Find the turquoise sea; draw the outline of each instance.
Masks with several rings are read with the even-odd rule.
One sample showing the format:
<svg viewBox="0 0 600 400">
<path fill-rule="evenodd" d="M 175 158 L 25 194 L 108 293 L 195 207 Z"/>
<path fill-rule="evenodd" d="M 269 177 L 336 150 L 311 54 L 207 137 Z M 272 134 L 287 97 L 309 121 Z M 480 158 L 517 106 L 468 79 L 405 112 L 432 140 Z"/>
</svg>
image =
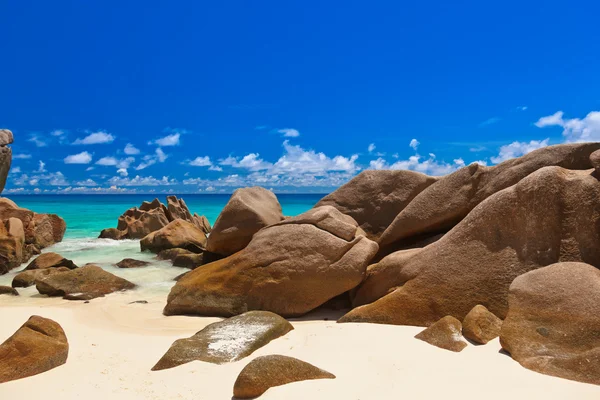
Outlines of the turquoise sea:
<svg viewBox="0 0 600 400">
<path fill-rule="evenodd" d="M 34 211 L 38 213 L 54 213 L 65 219 L 67 226 L 66 239 L 96 238 L 102 229 L 116 227 L 118 217 L 129 208 L 140 206 L 143 201 L 150 201 L 157 197 L 165 204 L 167 195 L 135 195 L 17 195 L 7 196 L 20 206 Z M 186 194 L 177 196 L 184 199 L 191 212 L 206 216 L 212 225 L 227 202 L 230 196 L 229 194 Z M 320 194 L 278 194 L 278 198 L 282 206 L 284 215 L 291 216 L 297 215 L 313 207 L 324 195 Z"/>
</svg>

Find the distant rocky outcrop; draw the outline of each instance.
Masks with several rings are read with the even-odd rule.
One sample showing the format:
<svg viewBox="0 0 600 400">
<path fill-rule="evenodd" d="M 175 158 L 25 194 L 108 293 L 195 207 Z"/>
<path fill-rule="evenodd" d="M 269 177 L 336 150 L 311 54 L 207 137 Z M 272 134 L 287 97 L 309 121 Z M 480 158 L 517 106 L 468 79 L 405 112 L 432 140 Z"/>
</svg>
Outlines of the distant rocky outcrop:
<svg viewBox="0 0 600 400">
<path fill-rule="evenodd" d="M 420 193 L 439 179 L 416 172 L 404 170 L 368 170 L 361 173 L 344 185 L 325 197 L 317 203 L 315 207 L 329 205 L 334 207 L 343 213 L 354 218 L 370 239 L 377 240 L 401 211 Z"/>
<path fill-rule="evenodd" d="M 522 275 L 516 278 L 510 286 L 508 314 L 502 326 L 500 338 L 502 346 L 517 361 L 525 367 L 541 373 L 578 381 L 600 385 L 600 270 L 590 265 L 579 263 L 564 262 L 551 265 Z"/>
<path fill-rule="evenodd" d="M 271 312 L 259 311 L 252 311 L 209 325 L 191 337 L 175 341 L 167 352 L 151 370 L 155 371 L 175 367 L 196 360 L 219 364 L 237 361 L 248 356 L 271 341 L 293 330 L 292 325 L 283 318 Z"/>
<path fill-rule="evenodd" d="M 376 243 L 357 233 L 361 231 L 356 221 L 329 205 L 313 209 L 296 217 L 289 218 L 260 230 L 253 237 L 247 247 L 231 256 L 195 269 L 180 279 L 171 291 L 164 311 L 166 315 L 177 314 L 193 314 L 227 316 L 236 315 L 251 310 L 262 310 L 271 311 L 283 316 L 297 316 L 307 313 L 331 299 L 352 289 L 362 281 L 367 265 L 379 248 Z"/>
<path fill-rule="evenodd" d="M 13 335 L 0 345 L 0 384 L 6 382 L 24 378 L 42 373 L 62 365 L 67 361 L 69 346 L 65 333 L 60 325 L 52 320 L 37 316 L 31 316 L 27 322 L 16 331 Z"/>
<path fill-rule="evenodd" d="M 240 373 L 235 382 L 233 392 L 234 398 L 241 399 L 249 399 L 259 397 L 270 388 L 295 382 L 320 379 L 336 379 L 335 375 L 314 366 L 298 359 L 281 355 L 270 355 L 256 358 L 249 363 Z"/>
<path fill-rule="evenodd" d="M 231 255 L 245 248 L 251 240 L 254 234 L 264 227 L 280 222 L 283 218 L 282 210 L 276 196 L 269 190 L 259 187 L 236 189 L 220 214 L 208 238 L 207 251 L 225 256 Z"/>
<path fill-rule="evenodd" d="M 108 272 L 96 265 L 90 264 L 67 272 L 63 272 L 46 276 L 36 280 L 36 287 L 39 293 L 51 296 L 61 296 L 67 299 L 76 300 L 87 300 L 106 295 L 114 292 L 135 288 L 134 284 L 122 278 L 116 276 Z"/>
<path fill-rule="evenodd" d="M 600 267 L 600 234 L 596 221 L 600 221 L 600 184 L 591 169 L 586 171 L 569 170 L 559 167 L 545 167 L 532 173 L 516 184 L 492 195 L 473 209 L 457 226 L 435 243 L 409 253 L 393 253 L 374 266 L 370 266 L 365 280 L 354 293 L 354 305 L 359 306 L 342 318 L 341 322 L 371 322 L 428 326 L 445 316 L 450 315 L 462 320 L 474 306 L 481 304 L 498 317 L 505 318 L 508 308 L 508 289 L 514 278 L 529 271 L 560 261 L 582 261 Z M 574 149 L 588 154 L 595 146 L 566 145 L 572 158 Z M 583 162 L 570 161 L 569 165 L 584 166 Z"/>
<path fill-rule="evenodd" d="M 117 228 L 111 228 L 105 229 L 101 232 L 99 237 L 118 240 L 123 239 L 141 239 L 150 234 L 161 229 L 176 220 L 180 220 L 187 221 L 206 234 L 211 230 L 209 223 L 205 216 L 192 215 L 183 199 L 179 199 L 175 196 L 167 196 L 167 207 L 156 198 L 151 202 L 143 202 L 139 208 L 135 207 L 128 210 L 119 217 Z"/>
<path fill-rule="evenodd" d="M 178 248 L 187 250 L 196 253 L 200 253 L 204 251 L 206 246 L 206 234 L 194 224 L 181 219 L 175 219 L 167 225 L 159 230 L 151 233 L 144 237 L 140 242 L 141 251 L 150 251 L 154 253 L 159 253 L 165 250 Z"/>
</svg>

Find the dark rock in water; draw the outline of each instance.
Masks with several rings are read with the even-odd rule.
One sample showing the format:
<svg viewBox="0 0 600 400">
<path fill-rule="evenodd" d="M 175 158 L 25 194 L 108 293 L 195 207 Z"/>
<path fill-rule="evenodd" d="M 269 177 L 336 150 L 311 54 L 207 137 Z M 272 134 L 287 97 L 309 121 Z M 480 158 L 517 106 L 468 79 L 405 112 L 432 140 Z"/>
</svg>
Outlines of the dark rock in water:
<svg viewBox="0 0 600 400">
<path fill-rule="evenodd" d="M 463 220 L 441 239 L 407 256 L 392 253 L 375 266 L 369 266 L 366 277 L 355 291 L 355 308 L 342 318 L 340 322 L 364 322 L 427 326 L 448 314 L 462 320 L 475 305 L 482 304 L 502 320 L 508 311 L 508 289 L 513 280 L 524 273 L 559 261 L 579 261 L 600 267 L 600 232 L 595 221 L 600 221 L 600 182 L 588 171 L 572 171 L 557 167 L 545 167 L 531 174 L 515 185 L 496 193 L 477 206 Z M 385 274 L 379 273 L 384 263 L 389 271 Z"/>
<path fill-rule="evenodd" d="M 75 269 L 78 267 L 71 260 L 67 259 L 60 255 L 52 252 L 51 252 L 41 254 L 30 263 L 25 269 L 26 271 L 53 268 L 65 267 L 71 269 Z"/>
<path fill-rule="evenodd" d="M 502 325 L 500 340 L 503 348 L 517 361 L 526 368 L 545 374 L 592 384 L 600 385 L 600 270 L 588 264 L 569 262 L 563 262 L 544 267 L 524 274 L 516 278 L 510 286 L 508 314 Z"/>
<path fill-rule="evenodd" d="M 51 275 L 36 281 L 36 287 L 39 292 L 50 296 L 62 296 L 67 299 L 76 300 L 88 300 L 118 291 L 135 288 L 134 284 L 122 278 L 116 276 L 104 270 L 100 267 L 92 264 L 66 272 Z"/>
<path fill-rule="evenodd" d="M 315 207 L 329 205 L 334 207 L 343 213 L 354 218 L 370 239 L 377 240 L 395 218 L 418 194 L 438 180 L 432 177 L 416 172 L 404 170 L 369 170 L 364 171 L 336 190 L 319 201 Z"/>
<path fill-rule="evenodd" d="M 295 358 L 279 355 L 269 355 L 256 358 L 249 363 L 240 373 L 234 385 L 233 394 L 235 398 L 244 399 L 256 398 L 266 392 L 269 388 L 283 385 L 295 382 L 319 379 L 335 379 L 335 375 Z"/>
<path fill-rule="evenodd" d="M 157 255 L 156 258 L 160 260 L 167 260 L 174 261 L 175 258 L 180 255 L 184 255 L 188 254 L 190 255 L 197 254 L 188 250 L 180 248 L 171 248 L 173 249 L 168 249 L 160 251 Z"/>
<path fill-rule="evenodd" d="M 209 236 L 206 249 L 211 252 L 225 256 L 231 255 L 245 248 L 251 240 L 254 234 L 263 228 L 283 220 L 282 210 L 276 196 L 269 190 L 259 187 L 236 189 L 219 216 Z"/>
<path fill-rule="evenodd" d="M 12 287 L 29 287 L 35 285 L 36 281 L 37 280 L 50 275 L 58 273 L 67 272 L 71 270 L 66 267 L 57 267 L 55 268 L 48 268 L 42 269 L 26 270 L 16 275 L 13 279 L 12 283 Z"/>
<path fill-rule="evenodd" d="M 167 352 L 151 370 L 155 371 L 175 367 L 196 360 L 219 364 L 237 361 L 248 356 L 271 341 L 286 334 L 293 329 L 292 325 L 281 317 L 270 312 L 260 311 L 251 311 L 241 315 L 208 325 L 192 337 L 175 341 Z"/>
<path fill-rule="evenodd" d="M 143 202 L 139 208 L 132 208 L 126 211 L 123 215 L 119 217 L 117 228 L 109 228 L 102 231 L 98 237 L 117 240 L 124 239 L 141 239 L 153 232 L 160 230 L 175 220 L 180 220 L 187 221 L 206 234 L 210 231 L 210 225 L 205 216 L 192 215 L 183 200 L 170 195 L 167 199 L 167 207 L 156 198 L 151 202 Z"/>
<path fill-rule="evenodd" d="M 227 258 L 197 268 L 176 283 L 170 293 L 164 311 L 165 315 L 186 314 L 229 316 L 257 309 L 271 311 L 284 316 L 299 316 L 311 311 L 334 297 L 351 290 L 362 281 L 368 263 L 378 250 L 376 243 L 357 233 L 357 222 L 330 206 L 323 206 L 265 228 L 254 235 L 249 245 L 241 251 Z"/>
<path fill-rule="evenodd" d="M 122 268 L 136 268 L 148 266 L 150 263 L 146 261 L 144 261 L 128 258 L 126 258 L 116 264 L 117 267 Z"/>
<path fill-rule="evenodd" d="M 481 305 L 477 305 L 469 312 L 463 321 L 462 326 L 462 332 L 464 337 L 480 344 L 485 344 L 499 336 L 502 324 L 502 320 L 487 310 L 487 308 Z"/>
<path fill-rule="evenodd" d="M 455 352 L 459 352 L 468 346 L 466 342 L 462 340 L 461 331 L 462 329 L 460 321 L 451 316 L 446 316 L 423 331 L 415 336 L 416 338 L 438 347 Z"/>
<path fill-rule="evenodd" d="M 65 333 L 59 324 L 52 320 L 37 316 L 31 316 L 27 322 L 16 331 L 13 335 L 0 345 L 0 383 L 11 381 L 39 374 L 48 371 L 65 363 L 68 356 L 69 346 Z"/>
<path fill-rule="evenodd" d="M 200 253 L 204 251 L 206 243 L 206 236 L 204 232 L 199 229 L 192 223 L 179 219 L 177 219 L 167 225 L 159 230 L 151 233 L 143 238 L 140 243 L 142 252 L 146 250 L 157 253 L 167 249 L 181 248 L 196 253 Z"/>
<path fill-rule="evenodd" d="M 18 296 L 19 294 L 17 290 L 12 287 L 6 286 L 0 286 L 0 295 L 9 295 Z"/>
</svg>

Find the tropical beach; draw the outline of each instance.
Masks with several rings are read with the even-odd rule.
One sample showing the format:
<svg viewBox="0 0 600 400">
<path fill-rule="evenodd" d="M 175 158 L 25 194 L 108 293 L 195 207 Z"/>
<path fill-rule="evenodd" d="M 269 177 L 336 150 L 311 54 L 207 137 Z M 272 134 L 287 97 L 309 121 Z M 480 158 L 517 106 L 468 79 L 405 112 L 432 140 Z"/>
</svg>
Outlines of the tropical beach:
<svg viewBox="0 0 600 400">
<path fill-rule="evenodd" d="M 600 399 L 600 124 L 598 67 L 596 5 L 515 3 L 291 2 L 130 1 L 124 2 L 8 2 L 0 4 L 3 21 L 2 62 L 0 66 L 0 399 L 253 399 L 538 399 Z"/>
</svg>

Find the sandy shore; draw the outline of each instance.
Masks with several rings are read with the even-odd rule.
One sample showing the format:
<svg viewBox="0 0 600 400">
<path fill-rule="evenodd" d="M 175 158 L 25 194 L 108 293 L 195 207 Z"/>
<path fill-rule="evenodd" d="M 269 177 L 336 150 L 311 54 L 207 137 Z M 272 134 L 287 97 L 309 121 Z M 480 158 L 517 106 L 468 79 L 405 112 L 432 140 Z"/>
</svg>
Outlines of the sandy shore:
<svg viewBox="0 0 600 400">
<path fill-rule="evenodd" d="M 35 399 L 51 397 L 61 399 L 147 399 L 230 399 L 234 382 L 240 370 L 253 358 L 261 355 L 280 354 L 296 357 L 336 374 L 338 379 L 295 383 L 269 390 L 261 399 L 429 399 L 433 398 L 488 399 L 583 399 L 600 399 L 600 387 L 542 375 L 523 368 L 507 356 L 499 353 L 500 347 L 497 339 L 485 346 L 470 346 L 458 354 L 436 348 L 413 338 L 421 328 L 363 324 L 335 324 L 336 314 L 317 313 L 292 322 L 296 330 L 257 351 L 250 357 L 235 363 L 223 365 L 195 362 L 172 369 L 155 372 L 149 370 L 176 339 L 189 336 L 218 319 L 194 317 L 165 317 L 160 314 L 166 299 L 164 293 L 149 297 L 147 293 L 136 291 L 115 294 L 86 303 L 46 298 L 35 294 L 35 287 L 21 291 L 21 298 L 0 297 L 0 341 L 6 340 L 30 315 L 35 314 L 50 318 L 60 323 L 66 332 L 70 345 L 70 354 L 66 365 L 36 376 L 0 385 L 0 398 Z M 137 300 L 147 300 L 149 304 L 128 304 Z"/>
</svg>

